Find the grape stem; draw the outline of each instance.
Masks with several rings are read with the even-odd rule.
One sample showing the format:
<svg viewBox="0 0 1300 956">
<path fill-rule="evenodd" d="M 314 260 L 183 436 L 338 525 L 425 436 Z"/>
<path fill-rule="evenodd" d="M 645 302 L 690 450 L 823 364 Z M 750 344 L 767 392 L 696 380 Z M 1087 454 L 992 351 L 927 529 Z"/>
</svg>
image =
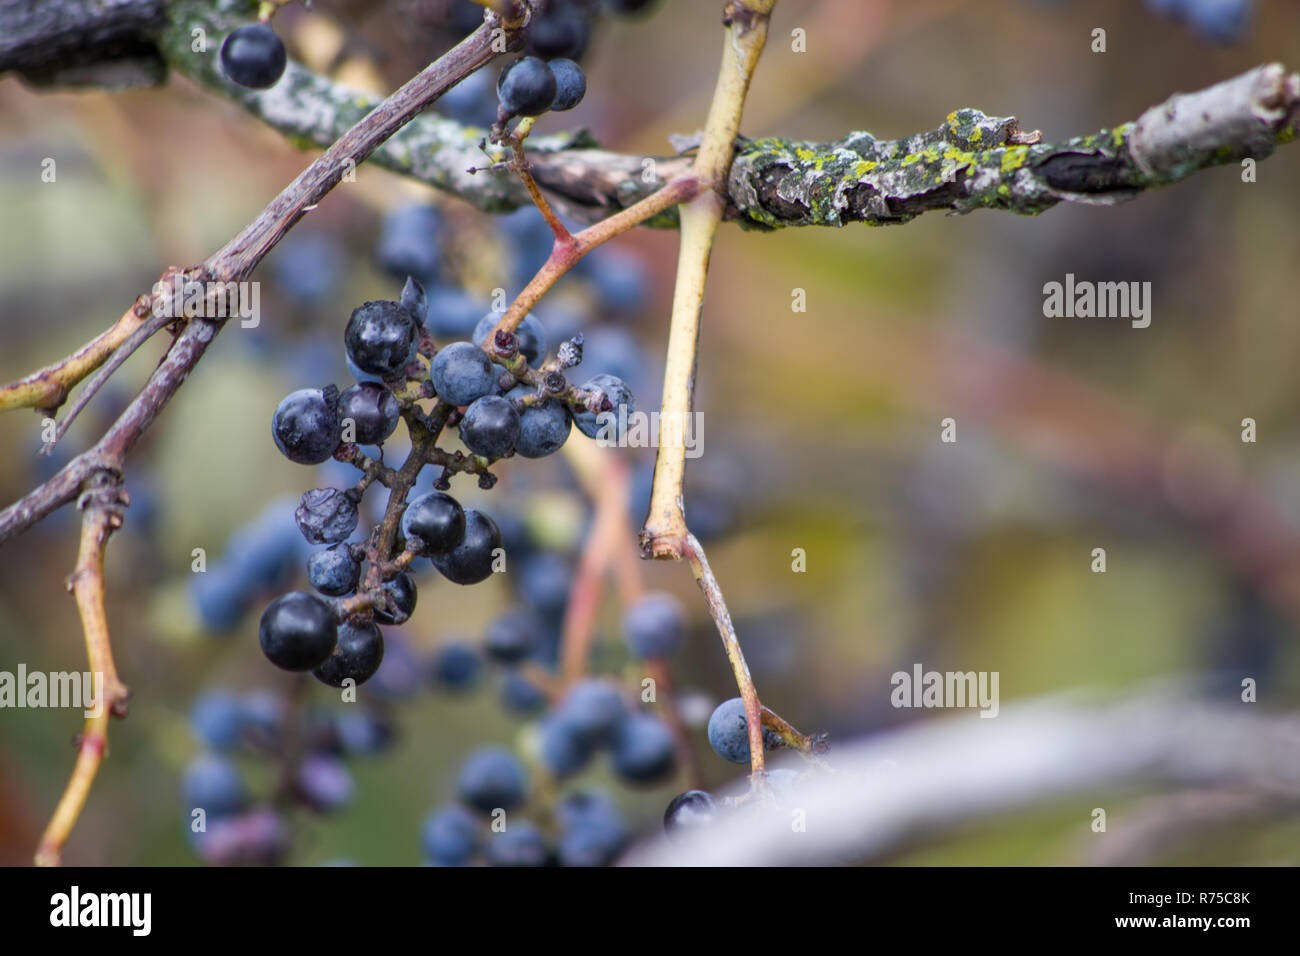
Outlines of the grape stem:
<svg viewBox="0 0 1300 956">
<path fill-rule="evenodd" d="M 660 420 L 685 425 L 692 406 L 703 298 L 713 240 L 726 207 L 727 178 L 750 81 L 765 44 L 768 20 L 776 0 L 732 0 L 725 8 L 723 23 L 727 26 L 722 59 L 714 95 L 692 171 L 707 188 L 681 209 L 679 258 L 672 308 Z M 657 559 L 682 560 L 688 531 L 684 511 L 685 427 L 661 431 L 649 511 L 640 535 L 643 555 Z"/>
<path fill-rule="evenodd" d="M 90 674 L 102 681 L 99 699 L 92 701 L 90 708 L 94 715 L 88 717 L 78 740 L 78 754 L 72 775 L 42 836 L 35 855 L 35 864 L 42 866 L 60 865 L 63 848 L 80 815 L 107 748 L 108 723 L 111 716 L 124 717 L 130 692 L 118 676 L 112 652 L 105 611 L 104 588 L 104 556 L 109 538 L 123 523 L 123 509 L 130 503 L 118 476 L 100 472 L 82 497 L 83 518 L 77 564 L 67 583 L 76 601 L 83 626 Z"/>
</svg>

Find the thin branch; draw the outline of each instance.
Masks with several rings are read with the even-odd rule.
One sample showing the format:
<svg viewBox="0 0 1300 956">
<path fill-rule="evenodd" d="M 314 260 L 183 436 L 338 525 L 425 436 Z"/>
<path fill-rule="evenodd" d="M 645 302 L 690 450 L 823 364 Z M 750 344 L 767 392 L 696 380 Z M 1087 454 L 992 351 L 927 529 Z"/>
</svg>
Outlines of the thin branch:
<svg viewBox="0 0 1300 956">
<path fill-rule="evenodd" d="M 688 532 L 685 543 L 685 556 L 689 562 L 697 583 L 702 591 L 721 638 L 745 707 L 751 755 L 751 779 L 757 784 L 765 770 L 762 707 L 720 587 L 698 540 Z"/>
<path fill-rule="evenodd" d="M 88 716 L 78 742 L 78 757 L 70 780 L 40 841 L 35 860 L 38 865 L 59 865 L 62 850 L 83 808 L 107 747 L 108 722 L 111 716 L 124 716 L 129 690 L 119 679 L 112 654 L 105 611 L 103 566 L 108 539 L 123 523 L 122 509 L 129 503 L 117 477 L 101 472 L 92 480 L 83 500 L 83 521 L 77 565 L 67 584 L 76 599 L 85 637 L 89 670 L 92 680 L 102 682 L 99 697 L 90 703 L 93 716 Z"/>
<path fill-rule="evenodd" d="M 273 200 L 254 221 L 204 263 L 185 272 L 185 277 L 206 283 L 244 281 L 281 237 L 351 171 L 403 126 L 456 83 L 498 55 L 492 48 L 492 25 L 486 23 L 394 93 L 328 149 Z M 127 454 L 170 400 L 224 324 L 197 317 L 188 323 L 144 388 L 96 445 L 70 462 L 55 476 L 0 513 L 0 543 L 11 537 L 75 498 L 83 482 L 98 470 L 120 471 Z M 156 314 L 178 314 L 166 298 L 170 284 L 166 283 L 151 307 Z M 507 32 L 508 45 L 518 46 L 519 35 Z"/>
<path fill-rule="evenodd" d="M 692 172 L 710 187 L 681 209 L 681 238 L 669 336 L 660 419 L 670 427 L 662 429 L 649 510 L 641 535 L 642 554 L 658 559 L 682 559 L 687 532 L 682 495 L 684 474 L 686 425 L 692 406 L 700 319 L 712 242 L 725 209 L 725 183 L 751 78 L 765 43 L 768 18 L 776 0 L 751 0 L 747 3 L 733 1 L 726 6 L 724 48 L 716 89 Z"/>
<path fill-rule="evenodd" d="M 53 411 L 63 404 L 71 388 L 102 365 L 127 339 L 139 329 L 151 313 L 151 298 L 143 294 L 110 328 L 67 357 L 41 369 L 16 382 L 0 387 L 0 412 L 28 406 L 42 411 Z"/>
</svg>

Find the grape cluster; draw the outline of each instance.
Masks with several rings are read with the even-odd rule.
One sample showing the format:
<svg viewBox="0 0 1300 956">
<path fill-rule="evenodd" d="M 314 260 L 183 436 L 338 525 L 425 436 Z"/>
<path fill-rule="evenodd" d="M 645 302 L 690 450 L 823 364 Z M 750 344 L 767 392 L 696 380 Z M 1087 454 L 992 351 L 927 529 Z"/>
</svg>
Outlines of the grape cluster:
<svg viewBox="0 0 1300 956">
<path fill-rule="evenodd" d="M 184 767 L 181 786 L 187 836 L 195 852 L 206 862 L 219 865 L 275 864 L 283 860 L 294 842 L 290 813 L 295 809 L 323 815 L 339 811 L 351 802 L 357 790 L 346 759 L 381 753 L 393 743 L 395 730 L 388 716 L 380 710 L 350 708 L 336 713 L 317 710 L 298 712 L 284 696 L 268 691 L 237 692 L 217 687 L 199 696 L 188 715 L 191 732 L 204 749 Z M 257 798 L 241 765 L 250 761 L 274 761 L 282 766 L 281 783 L 271 791 Z"/>
<path fill-rule="evenodd" d="M 633 403 L 629 388 L 616 376 L 598 376 L 589 389 L 570 387 L 563 372 L 582 361 L 582 334 L 561 344 L 551 362 L 545 329 L 536 318 L 527 315 L 516 332 L 491 333 L 499 316 L 490 313 L 478 322 L 474 340 L 437 345 L 426 327 L 429 303 L 421 282 L 409 278 L 400 301 L 367 301 L 352 312 L 344 331 L 344 347 L 350 367 L 371 378 L 339 390 L 334 385 L 296 390 L 281 401 L 272 418 L 272 438 L 288 460 L 312 466 L 336 458 L 369 470 L 355 487 L 308 490 L 295 512 L 297 526 L 309 544 L 326 546 L 307 560 L 308 579 L 317 594 L 296 590 L 273 600 L 261 616 L 259 638 L 267 659 L 285 670 L 309 671 L 331 687 L 363 683 L 375 673 L 383 659 L 384 639 L 378 624 L 399 625 L 409 619 L 418 598 L 413 562 L 424 558 L 450 582 L 471 586 L 488 578 L 504 554 L 501 531 L 489 515 L 463 506 L 447 492 L 452 474 L 476 473 L 482 489 L 495 485 L 490 465 L 512 455 L 536 459 L 555 453 L 568 439 L 575 413 L 590 418 L 616 411 L 610 397 L 624 406 Z M 406 502 L 396 498 L 411 486 L 392 487 L 395 529 L 376 526 L 368 542 L 351 540 L 359 525 L 361 496 L 376 475 L 386 474 L 391 485 L 404 479 L 382 462 L 382 447 L 403 419 L 426 459 L 411 463 L 417 475 L 426 465 L 441 462 L 444 469 L 433 490 Z M 455 424 L 470 454 L 443 451 L 434 444 L 444 424 Z M 376 552 L 384 533 L 402 545 L 390 555 Z M 363 453 L 362 446 L 377 449 L 378 459 Z M 436 403 L 428 412 L 420 403 Z"/>
</svg>

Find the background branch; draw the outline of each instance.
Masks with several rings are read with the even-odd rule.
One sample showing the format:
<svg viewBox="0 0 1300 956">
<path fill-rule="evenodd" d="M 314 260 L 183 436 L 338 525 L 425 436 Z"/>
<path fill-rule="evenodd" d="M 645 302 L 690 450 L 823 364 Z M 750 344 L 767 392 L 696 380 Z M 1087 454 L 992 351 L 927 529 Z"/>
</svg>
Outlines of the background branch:
<svg viewBox="0 0 1300 956">
<path fill-rule="evenodd" d="M 1222 783 L 1275 800 L 1297 801 L 1300 788 L 1300 716 L 1261 714 L 1254 705 L 1214 703 L 1196 699 L 1189 687 L 1179 687 L 1103 702 L 1086 702 L 1078 698 L 1050 698 L 1004 707 L 995 719 L 985 720 L 972 713 L 926 720 L 857 744 L 837 745 L 829 759 L 836 773 L 810 773 L 788 801 L 806 814 L 807 832 L 792 833 L 789 808 L 757 815 L 742 808 L 684 846 L 657 839 L 632 850 L 625 862 L 635 865 L 793 865 L 836 864 L 876 860 L 920 838 L 931 838 L 974 821 L 1009 814 L 1051 801 L 1077 805 L 1080 840 L 1128 840 L 1109 831 L 1119 787 L 1141 783 L 1206 786 Z M 1108 810 L 1108 832 L 1091 833 L 1092 813 L 1096 806 Z"/>
</svg>

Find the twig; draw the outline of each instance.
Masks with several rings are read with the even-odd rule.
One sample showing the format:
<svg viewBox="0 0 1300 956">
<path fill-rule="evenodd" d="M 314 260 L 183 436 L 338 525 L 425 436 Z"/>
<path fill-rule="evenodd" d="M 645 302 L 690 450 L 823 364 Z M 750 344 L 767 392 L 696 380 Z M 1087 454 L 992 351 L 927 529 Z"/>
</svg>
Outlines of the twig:
<svg viewBox="0 0 1300 956">
<path fill-rule="evenodd" d="M 492 28 L 485 24 L 398 90 L 337 141 L 289 185 L 242 232 L 201 265 L 185 273 L 198 281 L 227 282 L 244 280 L 292 226 L 316 205 L 346 174 L 453 85 L 498 55 L 492 48 Z M 222 323 L 196 317 L 189 322 L 140 393 L 95 446 L 75 458 L 55 476 L 0 513 L 0 542 L 8 539 L 73 499 L 88 476 L 100 470 L 119 470 L 132 447 L 183 383 L 222 327 Z M 513 44 L 518 42 L 517 34 L 506 34 Z"/>
<path fill-rule="evenodd" d="M 765 771 L 762 707 L 720 587 L 708 563 L 704 550 L 695 536 L 687 531 L 684 550 L 698 585 L 703 593 L 720 635 L 745 707 L 751 755 L 751 780 L 757 785 Z"/>
<path fill-rule="evenodd" d="M 52 411 L 62 405 L 72 387 L 102 365 L 115 350 L 134 333 L 151 314 L 151 298 L 142 295 L 116 322 L 113 326 L 70 355 L 15 382 L 0 387 L 0 412 L 26 407 Z"/>
<path fill-rule="evenodd" d="M 101 473 L 92 478 L 83 500 L 84 509 L 78 561 L 68 584 L 75 597 L 84 630 L 89 669 L 93 680 L 102 680 L 100 698 L 90 703 L 95 715 L 87 718 L 78 742 L 78 757 L 71 777 L 39 844 L 34 860 L 38 865 L 51 866 L 60 864 L 62 850 L 81 812 L 106 751 L 108 723 L 111 716 L 124 717 L 129 690 L 119 679 L 112 654 L 105 611 L 103 565 L 108 539 L 123 523 L 122 509 L 129 503 L 117 476 Z"/>
<path fill-rule="evenodd" d="M 726 182 L 750 81 L 765 43 L 768 19 L 776 0 L 734 0 L 726 5 L 724 50 L 714 95 L 692 172 L 710 187 L 681 209 L 681 238 L 663 388 L 661 420 L 672 426 L 661 433 L 649 511 L 641 535 L 641 548 L 646 557 L 681 560 L 688 532 L 684 512 L 682 485 L 685 465 L 685 426 L 692 407 L 700 317 L 713 238 L 725 210 Z"/>
</svg>

